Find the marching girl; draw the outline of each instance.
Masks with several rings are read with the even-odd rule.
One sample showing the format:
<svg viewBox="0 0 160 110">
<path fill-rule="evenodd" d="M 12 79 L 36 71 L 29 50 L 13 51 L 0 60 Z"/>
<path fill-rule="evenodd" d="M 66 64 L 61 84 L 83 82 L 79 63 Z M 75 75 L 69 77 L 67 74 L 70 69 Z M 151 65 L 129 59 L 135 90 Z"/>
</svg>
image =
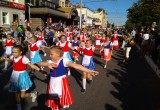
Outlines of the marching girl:
<svg viewBox="0 0 160 110">
<path fill-rule="evenodd" d="M 123 35 L 120 35 L 116 32 L 118 31 L 114 31 L 114 35 L 113 33 L 111 40 L 113 45 L 113 50 L 118 50 L 119 48 L 119 46 L 118 37 L 121 36 Z"/>
<path fill-rule="evenodd" d="M 94 70 L 95 68 L 95 66 L 93 60 L 93 56 L 95 48 L 92 46 L 92 42 L 93 41 L 90 40 L 86 41 L 85 45 L 83 45 L 84 55 L 82 62 L 82 65 L 87 68 L 91 70 Z M 92 81 L 92 76 L 90 76 L 90 74 L 86 72 L 84 72 L 83 75 L 83 89 L 80 91 L 84 94 L 86 90 L 86 78 L 87 78 L 89 83 L 93 82 Z"/>
<path fill-rule="evenodd" d="M 67 40 L 65 35 L 61 35 L 60 37 L 60 41 L 55 45 L 61 47 L 64 53 L 63 56 L 64 58 L 68 58 L 72 63 L 73 61 L 70 55 L 69 49 L 76 50 L 71 46 L 73 45 L 69 42 L 65 40 Z M 68 67 L 68 75 L 70 75 L 70 71 Z"/>
<path fill-rule="evenodd" d="M 5 65 L 3 70 L 7 70 L 8 62 L 9 59 L 8 59 L 12 53 L 12 49 L 15 43 L 15 38 L 14 40 L 12 36 L 9 32 L 7 35 L 7 39 L 1 40 L 0 41 L 4 42 L 5 47 L 4 56 L 5 54 L 7 58 L 5 60 Z"/>
<path fill-rule="evenodd" d="M 73 33 L 67 30 L 66 35 L 67 37 L 67 41 L 71 42 L 69 41 L 71 41 L 73 36 L 72 35 Z"/>
<path fill-rule="evenodd" d="M 23 48 L 19 45 L 17 45 L 13 47 L 13 56 L 10 57 L 10 58 L 13 62 L 13 69 L 11 77 L 9 83 L 9 90 L 10 92 L 14 92 L 15 94 L 16 99 L 17 107 L 18 110 L 21 110 L 21 99 L 28 98 L 26 97 L 30 97 L 32 98 L 32 102 L 35 102 L 37 97 L 37 93 L 36 91 L 31 93 L 26 93 L 26 92 L 32 85 L 32 83 L 29 76 L 28 75 L 27 70 L 26 72 L 27 66 L 27 65 L 36 70 L 40 71 L 40 69 L 36 66 L 31 63 L 30 62 L 28 58 L 26 56 L 22 55 Z"/>
<path fill-rule="evenodd" d="M 83 44 L 84 44 L 86 40 L 86 37 L 83 32 L 81 32 L 79 38 L 79 39 L 82 45 Z M 80 44 L 80 53 L 83 54 L 83 48 Z"/>
<path fill-rule="evenodd" d="M 100 34 L 95 34 L 95 47 L 96 49 L 100 49 L 101 45 L 101 39 Z M 98 33 L 98 32 L 97 31 L 97 33 Z"/>
<path fill-rule="evenodd" d="M 30 56 L 32 65 L 33 64 L 37 64 L 37 63 L 42 61 L 42 59 L 39 53 L 39 50 L 40 46 L 38 42 L 37 44 L 36 37 L 31 37 L 30 40 L 30 45 L 28 47 L 30 51 Z M 31 70 L 30 74 L 31 73 L 32 76 L 34 74 L 34 70 Z M 42 66 L 41 68 L 43 69 Z"/>
<path fill-rule="evenodd" d="M 73 46 L 75 50 L 79 51 L 79 44 L 77 36 L 75 36 L 73 41 L 72 46 Z M 76 61 L 79 61 L 78 57 L 80 56 L 77 52 L 73 51 L 72 55 L 74 59 L 74 63 L 76 63 Z"/>
<path fill-rule="evenodd" d="M 107 66 L 108 61 L 111 60 L 112 50 L 112 42 L 111 42 L 109 37 L 107 36 L 105 41 L 103 45 L 102 46 L 101 52 L 103 53 L 103 58 L 105 63 L 104 68 L 108 67 Z"/>
<path fill-rule="evenodd" d="M 47 44 L 45 40 L 44 39 L 44 32 L 42 33 L 40 32 L 37 37 L 37 43 L 40 47 L 41 45 L 40 50 L 43 51 L 44 55 L 45 57 L 46 55 L 46 53 L 43 46 L 46 45 L 47 47 Z"/>
<path fill-rule="evenodd" d="M 101 42 L 101 46 L 103 46 L 103 45 L 106 40 L 106 36 L 104 32 L 100 41 Z"/>
<path fill-rule="evenodd" d="M 98 72 L 97 71 L 93 71 L 83 67 L 81 65 L 70 62 L 70 60 L 66 58 L 63 57 L 63 52 L 61 48 L 59 47 L 51 47 L 50 52 L 50 53 L 51 60 L 49 60 L 48 63 L 53 63 L 54 65 L 54 69 L 51 69 L 50 72 L 50 81 L 48 87 L 48 93 L 46 103 L 47 101 L 47 106 L 51 108 L 53 110 L 60 110 L 64 108 L 69 107 L 69 105 L 73 104 L 73 100 L 71 91 L 70 90 L 69 83 L 68 85 L 68 80 L 66 76 L 67 68 L 70 67 L 71 67 L 89 74 L 94 76 L 98 74 Z M 46 62 L 40 62 L 39 65 L 44 66 Z"/>
<path fill-rule="evenodd" d="M 106 40 L 106 35 L 104 33 L 101 39 L 101 48 L 102 48 L 103 45 Z M 101 49 L 100 50 L 101 59 L 103 59 L 104 53 L 103 49 Z"/>
</svg>

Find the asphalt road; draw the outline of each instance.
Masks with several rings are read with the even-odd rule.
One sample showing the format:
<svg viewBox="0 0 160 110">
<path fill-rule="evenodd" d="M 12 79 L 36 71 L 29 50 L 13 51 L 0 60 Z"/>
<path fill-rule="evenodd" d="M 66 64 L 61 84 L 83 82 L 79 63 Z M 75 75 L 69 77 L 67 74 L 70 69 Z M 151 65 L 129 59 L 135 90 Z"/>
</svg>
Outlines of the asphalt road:
<svg viewBox="0 0 160 110">
<path fill-rule="evenodd" d="M 103 69 L 103 62 L 100 57 L 97 51 L 94 56 L 94 60 L 96 65 L 96 70 L 100 72 L 99 76 L 93 78 L 93 82 L 89 85 L 87 85 L 87 90 L 85 94 L 81 94 L 82 81 L 80 72 L 73 69 L 71 70 L 72 75 L 68 77 L 70 86 L 72 91 L 74 100 L 74 104 L 70 106 L 67 110 L 159 110 L 160 104 L 160 80 L 155 74 L 142 57 L 139 56 L 135 47 L 133 47 L 131 51 L 131 55 L 129 63 L 127 65 L 119 61 L 123 59 L 123 50 L 115 51 L 111 61 L 109 63 L 107 69 Z M 32 103 L 30 98 L 25 99 L 22 103 L 24 110 L 51 110 L 45 106 L 45 102 L 46 92 L 48 80 L 43 74 L 36 72 L 35 77 L 31 78 L 34 84 L 30 91 L 34 90 L 38 91 L 38 95 L 37 102 Z M 11 73 L 10 66 L 7 72 L 1 72 L 0 77 L 0 110 L 16 110 L 15 98 L 13 94 L 7 91 L 8 85 L 8 81 L 10 77 Z M 3 62 L 1 62 L 0 68 L 3 68 Z M 47 57 L 42 57 L 46 60 L 50 58 Z"/>
</svg>

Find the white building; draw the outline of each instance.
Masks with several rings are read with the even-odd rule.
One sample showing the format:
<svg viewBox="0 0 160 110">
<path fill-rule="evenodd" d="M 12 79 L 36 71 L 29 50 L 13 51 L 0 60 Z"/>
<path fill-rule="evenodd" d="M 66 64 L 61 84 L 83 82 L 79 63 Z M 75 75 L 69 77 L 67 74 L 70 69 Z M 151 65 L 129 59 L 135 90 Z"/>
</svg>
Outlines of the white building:
<svg viewBox="0 0 160 110">
<path fill-rule="evenodd" d="M 14 25 L 24 25 L 25 21 L 24 23 L 25 19 L 25 11 L 26 9 L 25 0 L 2 0 L 4 1 L 0 1 L 0 27 L 12 27 Z"/>
<path fill-rule="evenodd" d="M 92 24 L 93 18 L 93 11 L 88 8 L 84 7 L 82 9 L 82 25 L 88 26 L 92 26 L 93 22 Z M 78 12 L 79 17 L 80 15 L 80 8 L 76 8 Z"/>
</svg>

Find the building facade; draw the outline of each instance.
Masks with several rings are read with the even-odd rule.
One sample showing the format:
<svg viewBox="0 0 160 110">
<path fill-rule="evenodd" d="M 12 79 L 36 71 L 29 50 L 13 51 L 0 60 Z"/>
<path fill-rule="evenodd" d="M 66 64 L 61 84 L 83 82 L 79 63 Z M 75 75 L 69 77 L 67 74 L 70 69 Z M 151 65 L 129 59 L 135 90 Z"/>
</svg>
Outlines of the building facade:
<svg viewBox="0 0 160 110">
<path fill-rule="evenodd" d="M 92 23 L 93 19 L 93 11 L 88 8 L 84 7 L 83 7 L 81 11 L 82 17 L 82 27 L 88 26 L 86 27 L 90 26 L 93 26 L 93 21 Z M 79 17 L 80 15 L 80 8 L 76 8 L 78 12 Z"/>
<path fill-rule="evenodd" d="M 32 25 L 31 25 L 33 28 L 39 26 L 41 27 L 46 26 L 51 26 L 51 24 L 56 23 L 61 23 L 67 25 L 72 25 L 72 26 L 76 24 L 75 19 L 78 15 L 77 11 L 76 9 L 72 7 L 68 7 L 68 4 L 66 8 L 65 5 L 66 7 L 65 3 L 66 5 L 66 0 L 31 0 L 31 3 L 30 0 L 26 0 L 26 3 L 29 2 L 33 5 L 31 7 L 30 5 L 30 10 L 31 11 L 27 10 L 26 13 L 28 13 L 28 16 L 30 11 L 30 18 L 30 19 L 32 23 Z"/>
<path fill-rule="evenodd" d="M 12 28 L 13 26 L 24 25 L 25 23 L 25 12 L 26 8 L 25 1 L 23 0 L 4 0 L 0 1 L 0 27 L 8 27 Z"/>
<path fill-rule="evenodd" d="M 96 27 L 107 28 L 108 15 L 103 11 L 99 12 L 98 13 L 97 11 L 93 13 L 93 19 L 94 17 L 93 23 L 95 26 Z"/>
</svg>

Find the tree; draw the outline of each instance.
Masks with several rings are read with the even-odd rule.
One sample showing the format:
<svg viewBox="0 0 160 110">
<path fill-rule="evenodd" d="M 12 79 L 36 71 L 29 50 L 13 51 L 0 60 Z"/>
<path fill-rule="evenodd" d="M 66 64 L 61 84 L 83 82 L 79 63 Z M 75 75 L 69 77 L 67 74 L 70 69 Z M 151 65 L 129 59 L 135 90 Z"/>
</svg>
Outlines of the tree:
<svg viewBox="0 0 160 110">
<path fill-rule="evenodd" d="M 157 24 L 160 18 L 160 4 L 159 0 L 139 0 L 138 2 L 134 3 L 132 7 L 131 7 L 127 10 L 128 12 L 127 18 L 128 18 L 126 22 L 126 25 L 124 25 L 128 28 L 131 28 L 131 26 L 138 28 L 140 28 L 142 26 L 146 27 L 151 26 L 151 25 L 153 22 L 157 22 Z"/>
<path fill-rule="evenodd" d="M 98 8 L 97 11 L 99 12 L 103 11 L 104 12 L 106 11 L 102 8 Z"/>
</svg>

